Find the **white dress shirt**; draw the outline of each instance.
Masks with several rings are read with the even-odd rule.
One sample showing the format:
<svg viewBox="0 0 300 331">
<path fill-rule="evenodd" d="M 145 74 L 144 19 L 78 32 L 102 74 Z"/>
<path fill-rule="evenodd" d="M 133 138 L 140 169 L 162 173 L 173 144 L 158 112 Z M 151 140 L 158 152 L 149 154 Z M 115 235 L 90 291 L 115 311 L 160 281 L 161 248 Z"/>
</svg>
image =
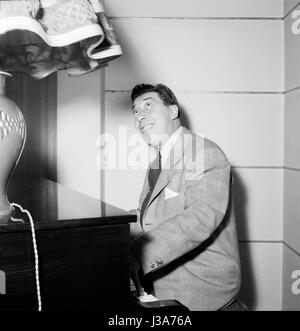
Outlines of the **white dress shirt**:
<svg viewBox="0 0 300 331">
<path fill-rule="evenodd" d="M 160 150 L 161 158 L 161 166 L 163 170 L 165 165 L 166 165 L 166 161 L 168 158 L 172 149 L 176 143 L 179 138 L 183 128 L 181 125 L 170 137 Z"/>
</svg>

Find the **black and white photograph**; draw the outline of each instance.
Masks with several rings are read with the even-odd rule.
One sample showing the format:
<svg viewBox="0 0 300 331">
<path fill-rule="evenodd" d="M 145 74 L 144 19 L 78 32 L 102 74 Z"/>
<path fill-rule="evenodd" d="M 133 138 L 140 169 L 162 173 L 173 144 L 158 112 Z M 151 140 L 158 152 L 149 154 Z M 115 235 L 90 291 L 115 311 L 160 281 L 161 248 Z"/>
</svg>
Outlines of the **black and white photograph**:
<svg viewBox="0 0 300 331">
<path fill-rule="evenodd" d="M 0 311 L 95 311 L 107 328 L 123 327 L 127 328 L 194 327 L 199 312 L 215 311 L 254 312 L 300 311 L 300 0 L 9 0 L 0 2 Z"/>
</svg>

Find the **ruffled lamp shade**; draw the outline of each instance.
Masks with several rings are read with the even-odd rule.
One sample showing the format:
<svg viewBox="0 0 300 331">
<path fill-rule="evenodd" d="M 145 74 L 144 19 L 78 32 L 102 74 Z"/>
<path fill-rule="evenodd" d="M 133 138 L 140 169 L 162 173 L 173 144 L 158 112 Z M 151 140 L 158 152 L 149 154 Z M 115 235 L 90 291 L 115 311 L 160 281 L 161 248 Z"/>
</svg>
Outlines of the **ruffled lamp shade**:
<svg viewBox="0 0 300 331">
<path fill-rule="evenodd" d="M 99 0 L 20 0 L 18 1 L 0 1 L 0 69 L 9 73 L 20 72 L 26 73 L 36 79 L 41 79 L 58 70 L 68 70 L 69 76 L 76 76 L 90 72 L 106 66 L 108 62 L 118 57 L 123 53 L 117 41 L 112 27 Z"/>
</svg>

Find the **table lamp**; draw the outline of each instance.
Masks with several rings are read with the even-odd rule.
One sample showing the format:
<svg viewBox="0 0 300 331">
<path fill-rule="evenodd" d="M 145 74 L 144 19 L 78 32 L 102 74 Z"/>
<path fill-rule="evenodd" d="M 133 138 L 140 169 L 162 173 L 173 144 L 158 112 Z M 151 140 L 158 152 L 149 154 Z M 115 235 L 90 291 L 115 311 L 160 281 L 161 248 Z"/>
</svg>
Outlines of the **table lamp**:
<svg viewBox="0 0 300 331">
<path fill-rule="evenodd" d="M 112 27 L 99 0 L 19 0 L 17 1 L 0 1 L 0 223 L 5 223 L 10 220 L 13 213 L 13 208 L 10 204 L 7 197 L 8 183 L 21 155 L 26 139 L 26 123 L 21 111 L 14 102 L 5 95 L 5 79 L 17 72 L 28 74 L 34 79 L 42 79 L 59 70 L 67 70 L 70 77 L 88 73 L 104 67 L 112 60 L 117 58 L 122 54 L 122 50 L 117 41 Z"/>
</svg>

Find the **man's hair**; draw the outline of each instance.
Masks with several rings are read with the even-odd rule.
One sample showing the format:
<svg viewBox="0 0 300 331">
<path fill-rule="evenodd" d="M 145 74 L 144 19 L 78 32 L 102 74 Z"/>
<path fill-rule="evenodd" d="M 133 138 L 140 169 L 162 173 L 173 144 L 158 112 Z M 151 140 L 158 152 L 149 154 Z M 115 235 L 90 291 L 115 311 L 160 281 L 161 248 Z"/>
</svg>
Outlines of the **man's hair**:
<svg viewBox="0 0 300 331">
<path fill-rule="evenodd" d="M 131 99 L 132 103 L 133 103 L 135 99 L 145 93 L 150 92 L 154 92 L 158 93 L 159 96 L 163 102 L 165 106 L 176 105 L 179 110 L 179 105 L 176 97 L 172 91 L 166 86 L 162 84 L 153 85 L 149 84 L 137 84 L 133 89 L 131 93 Z"/>
</svg>

